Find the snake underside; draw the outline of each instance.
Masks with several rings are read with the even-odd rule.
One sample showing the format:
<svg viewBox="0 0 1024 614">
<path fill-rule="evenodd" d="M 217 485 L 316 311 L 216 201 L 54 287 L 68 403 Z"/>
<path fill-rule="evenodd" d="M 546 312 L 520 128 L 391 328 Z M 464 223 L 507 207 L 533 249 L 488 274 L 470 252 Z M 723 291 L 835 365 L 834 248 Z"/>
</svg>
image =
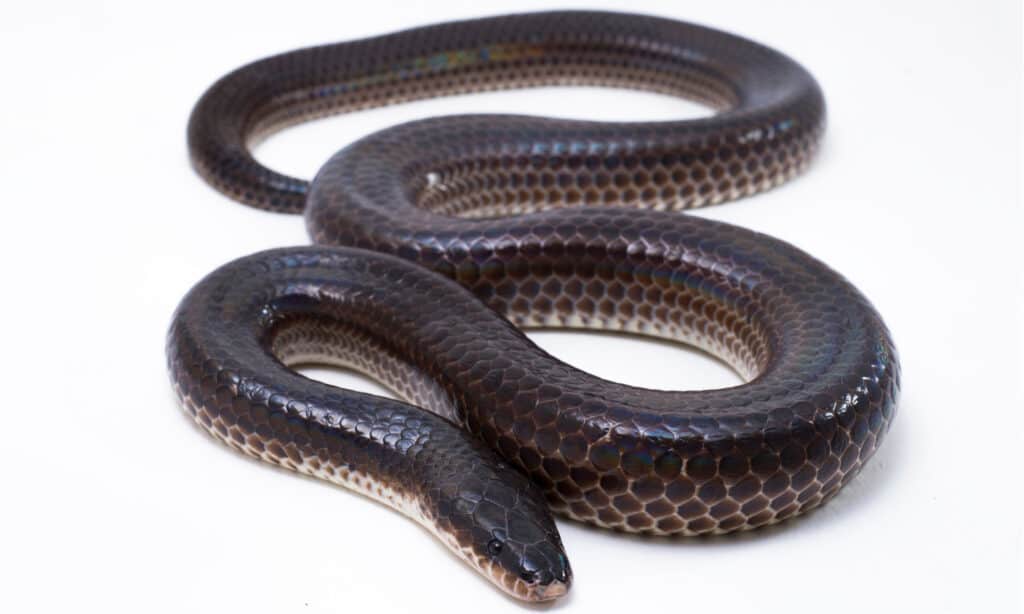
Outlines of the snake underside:
<svg viewBox="0 0 1024 614">
<path fill-rule="evenodd" d="M 438 25 L 357 41 L 300 50 L 258 61 L 221 78 L 199 101 L 189 124 L 189 144 L 195 168 L 213 185 L 238 200 L 265 209 L 303 214 L 317 246 L 265 251 L 223 266 L 192 289 L 174 316 L 167 344 L 172 379 L 189 412 L 212 434 L 250 455 L 356 489 L 412 516 L 503 589 L 522 599 L 544 600 L 565 594 L 572 576 L 550 511 L 599 526 L 642 533 L 696 535 L 751 529 L 791 517 L 824 503 L 857 473 L 881 442 L 894 415 L 900 372 L 889 333 L 870 303 L 840 275 L 795 247 L 767 236 L 676 211 L 749 195 L 777 185 L 804 170 L 816 150 L 824 126 L 824 101 L 815 80 L 790 58 L 756 43 L 711 29 L 658 18 L 606 13 L 560 12 L 509 16 Z M 408 100 L 473 91 L 564 84 L 586 84 L 645 89 L 698 100 L 719 111 L 710 118 L 670 122 L 601 123 L 506 115 L 439 117 L 388 128 L 339 151 L 310 183 L 265 169 L 248 151 L 257 138 L 295 121 Z M 642 389 L 602 380 L 558 361 L 531 343 L 519 329 L 539 326 L 627 331 L 696 345 L 728 362 L 747 382 L 728 389 L 682 392 Z M 290 367 L 314 361 L 360 370 L 390 387 L 401 401 L 331 387 L 296 374 Z"/>
</svg>

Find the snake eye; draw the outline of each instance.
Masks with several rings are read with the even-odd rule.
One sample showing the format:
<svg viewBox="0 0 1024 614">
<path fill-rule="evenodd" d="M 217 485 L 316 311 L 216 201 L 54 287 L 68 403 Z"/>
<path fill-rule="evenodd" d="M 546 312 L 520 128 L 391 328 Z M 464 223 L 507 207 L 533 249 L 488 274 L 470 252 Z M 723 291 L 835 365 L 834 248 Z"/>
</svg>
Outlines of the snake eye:
<svg viewBox="0 0 1024 614">
<path fill-rule="evenodd" d="M 524 569 L 520 571 L 519 575 L 521 579 L 528 583 L 532 583 L 537 577 L 537 574 L 538 573 Z"/>
<path fill-rule="evenodd" d="M 488 542 L 487 547 L 488 552 L 493 556 L 500 554 L 503 548 L 503 544 L 499 539 L 493 539 Z"/>
</svg>

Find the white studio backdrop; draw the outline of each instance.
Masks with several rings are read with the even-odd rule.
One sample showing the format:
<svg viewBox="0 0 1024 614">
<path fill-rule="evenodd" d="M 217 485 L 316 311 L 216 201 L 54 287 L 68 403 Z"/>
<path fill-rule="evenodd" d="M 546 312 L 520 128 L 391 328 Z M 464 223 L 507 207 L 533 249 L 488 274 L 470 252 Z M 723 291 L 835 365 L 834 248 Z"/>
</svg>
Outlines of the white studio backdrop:
<svg viewBox="0 0 1024 614">
<path fill-rule="evenodd" d="M 359 496 L 246 459 L 204 436 L 176 406 L 165 371 L 162 343 L 171 312 L 190 286 L 220 264 L 257 250 L 308 243 L 301 218 L 263 213 L 229 201 L 204 183 L 188 166 L 184 133 L 190 107 L 213 80 L 249 60 L 301 46 L 361 37 L 439 21 L 557 7 L 532 0 L 485 2 L 423 2 L 28 3 L 5 7 L 0 26 L 4 278 L 3 504 L 0 508 L 0 610 L 7 612 L 522 612 L 410 521 Z M 673 540 L 630 537 L 558 521 L 577 578 L 570 597 L 550 609 L 569 612 L 713 611 L 718 612 L 1010 612 L 1020 608 L 1022 347 L 1020 154 L 1021 8 L 1018 2 L 656 2 L 564 1 L 557 8 L 626 9 L 703 23 L 758 40 L 795 57 L 819 79 L 829 103 L 829 125 L 822 154 L 807 174 L 770 193 L 696 212 L 786 239 L 836 268 L 870 297 L 894 333 L 905 375 L 898 418 L 885 444 L 859 477 L 824 509 L 779 527 L 727 539 Z M 303 125 L 274 136 L 256 152 L 272 168 L 310 178 L 334 150 L 379 128 L 423 116 L 472 112 L 511 112 L 610 120 L 693 118 L 707 111 L 664 96 L 587 88 L 512 92 L 427 101 Z M 621 382 L 660 388 L 717 387 L 739 381 L 727 368 L 696 352 L 628 337 L 550 332 L 531 334 L 544 348 L 576 366 Z M 309 369 L 309 375 L 366 390 L 378 389 L 355 376 Z"/>
</svg>

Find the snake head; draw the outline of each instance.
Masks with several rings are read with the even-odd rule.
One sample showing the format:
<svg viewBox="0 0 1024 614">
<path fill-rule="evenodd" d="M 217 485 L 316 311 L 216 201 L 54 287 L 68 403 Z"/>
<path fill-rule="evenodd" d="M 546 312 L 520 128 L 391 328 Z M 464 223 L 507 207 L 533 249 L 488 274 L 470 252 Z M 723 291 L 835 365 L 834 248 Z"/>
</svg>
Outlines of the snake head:
<svg viewBox="0 0 1024 614">
<path fill-rule="evenodd" d="M 489 563 L 490 578 L 507 592 L 519 598 L 531 601 L 548 601 L 567 594 L 572 574 L 557 532 L 549 533 L 542 524 L 534 523 L 516 510 L 511 510 L 509 514 L 508 530 L 493 530 L 493 536 L 482 548 L 474 547 L 476 551 L 483 550 L 485 554 L 484 560 Z"/>
<path fill-rule="evenodd" d="M 516 598 L 528 601 L 548 601 L 566 594 L 571 583 L 572 573 L 551 513 L 539 489 L 517 470 L 493 457 L 476 462 L 472 470 L 454 477 L 435 492 L 437 517 L 436 530 L 453 551 L 505 592 Z"/>
</svg>

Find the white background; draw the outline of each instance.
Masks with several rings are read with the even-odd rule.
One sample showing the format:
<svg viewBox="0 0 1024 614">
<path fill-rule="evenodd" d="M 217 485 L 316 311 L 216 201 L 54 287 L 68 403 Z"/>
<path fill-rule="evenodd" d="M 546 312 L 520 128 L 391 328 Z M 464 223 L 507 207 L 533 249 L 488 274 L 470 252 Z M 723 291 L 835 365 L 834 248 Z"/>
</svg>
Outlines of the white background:
<svg viewBox="0 0 1024 614">
<path fill-rule="evenodd" d="M 207 438 L 178 411 L 165 372 L 162 343 L 172 310 L 191 284 L 218 265 L 253 251 L 307 242 L 301 218 L 264 213 L 230 202 L 201 181 L 188 166 L 184 134 L 188 111 L 207 85 L 227 71 L 268 53 L 457 18 L 552 7 L 546 2 L 332 2 L 21 3 L 0 17 L 0 173 L 2 177 L 2 478 L 0 488 L 0 610 L 7 612 L 496 612 L 522 609 L 479 578 L 412 522 L 354 494 L 248 460 Z M 712 25 L 765 42 L 799 59 L 820 80 L 829 102 L 829 127 L 821 159 L 806 175 L 774 192 L 699 212 L 787 239 L 843 272 L 873 300 L 895 334 L 904 367 L 904 395 L 892 434 L 858 479 L 824 509 L 778 528 L 732 538 L 705 540 L 639 539 L 559 522 L 577 578 L 571 596 L 552 607 L 565 612 L 1008 612 L 1021 607 L 1022 436 L 1020 139 L 1021 17 L 1018 2 L 661 2 L 636 0 L 628 8 Z M 257 153 L 271 167 L 309 177 L 335 149 L 373 130 L 415 117 L 458 112 L 517 112 L 618 120 L 698 116 L 702 109 L 666 97 L 588 89 L 539 91 L 446 99 L 333 119 L 287 131 L 267 142 Z M 712 387 L 738 381 L 724 367 L 697 353 L 654 342 L 598 335 L 546 333 L 533 338 L 565 360 L 611 379 L 660 388 Z M 622 3 L 561 1 L 560 7 L 615 7 Z M 332 373 L 309 372 L 334 381 L 370 385 Z"/>
</svg>

